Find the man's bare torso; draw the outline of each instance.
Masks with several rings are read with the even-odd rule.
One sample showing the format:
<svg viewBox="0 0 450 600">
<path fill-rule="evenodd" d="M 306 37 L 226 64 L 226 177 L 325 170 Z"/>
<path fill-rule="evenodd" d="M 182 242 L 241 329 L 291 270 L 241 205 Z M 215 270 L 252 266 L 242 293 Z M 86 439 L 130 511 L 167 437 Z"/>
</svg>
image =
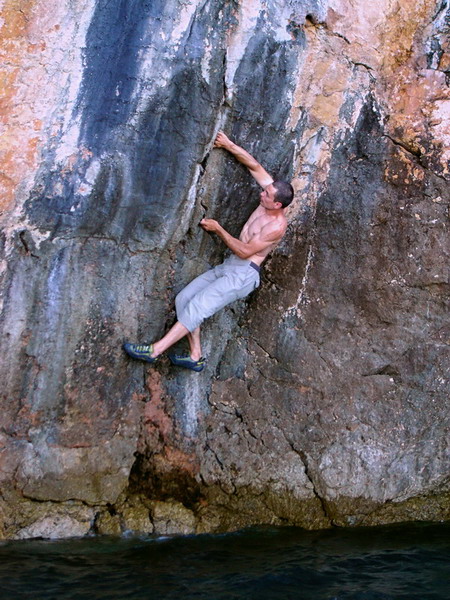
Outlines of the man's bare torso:
<svg viewBox="0 0 450 600">
<path fill-rule="evenodd" d="M 264 260 L 267 256 L 278 244 L 281 240 L 287 228 L 287 220 L 285 216 L 271 217 L 262 206 L 258 206 L 254 212 L 253 212 L 244 226 L 239 237 L 239 240 L 245 243 L 249 243 L 255 236 L 259 236 L 263 233 L 265 228 L 272 228 L 276 220 L 277 225 L 281 225 L 281 235 L 270 246 L 248 258 L 257 265 L 261 265 Z"/>
</svg>

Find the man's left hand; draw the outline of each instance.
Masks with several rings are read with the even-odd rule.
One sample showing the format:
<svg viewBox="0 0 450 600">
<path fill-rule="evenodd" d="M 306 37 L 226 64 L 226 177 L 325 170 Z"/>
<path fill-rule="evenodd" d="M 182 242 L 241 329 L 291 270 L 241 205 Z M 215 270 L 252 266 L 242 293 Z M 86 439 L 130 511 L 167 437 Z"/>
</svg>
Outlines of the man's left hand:
<svg viewBox="0 0 450 600">
<path fill-rule="evenodd" d="M 219 230 L 220 226 L 218 222 L 216 221 L 217 220 L 204 218 L 200 222 L 200 226 L 207 231 L 212 232 L 216 232 Z"/>
<path fill-rule="evenodd" d="M 221 131 L 219 131 L 217 135 L 214 143 L 214 147 L 217 148 L 223 148 L 229 150 L 233 144 L 231 140 Z"/>
</svg>

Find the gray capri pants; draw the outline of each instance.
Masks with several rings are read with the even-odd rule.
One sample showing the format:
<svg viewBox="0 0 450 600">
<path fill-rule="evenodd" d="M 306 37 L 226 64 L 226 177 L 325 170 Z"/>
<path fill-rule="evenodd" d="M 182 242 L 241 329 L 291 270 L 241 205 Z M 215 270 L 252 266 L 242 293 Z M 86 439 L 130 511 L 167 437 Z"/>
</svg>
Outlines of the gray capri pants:
<svg viewBox="0 0 450 600">
<path fill-rule="evenodd" d="M 191 332 L 199 326 L 203 320 L 211 316 L 224 307 L 235 300 L 243 298 L 257 288 L 260 282 L 259 268 L 249 260 L 239 258 L 235 255 L 231 255 L 221 264 L 199 276 L 190 283 L 176 296 L 175 303 L 178 321 Z"/>
</svg>

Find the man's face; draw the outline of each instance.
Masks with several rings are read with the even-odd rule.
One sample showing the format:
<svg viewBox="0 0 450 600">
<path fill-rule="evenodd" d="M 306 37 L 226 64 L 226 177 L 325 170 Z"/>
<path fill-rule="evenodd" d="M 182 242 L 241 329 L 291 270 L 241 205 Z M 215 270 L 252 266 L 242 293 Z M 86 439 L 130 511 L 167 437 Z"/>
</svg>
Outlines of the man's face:
<svg viewBox="0 0 450 600">
<path fill-rule="evenodd" d="M 275 201 L 276 190 L 273 184 L 269 184 L 260 194 L 260 205 L 264 207 L 265 209 L 270 210 L 275 210 L 280 208 L 281 204 Z"/>
</svg>

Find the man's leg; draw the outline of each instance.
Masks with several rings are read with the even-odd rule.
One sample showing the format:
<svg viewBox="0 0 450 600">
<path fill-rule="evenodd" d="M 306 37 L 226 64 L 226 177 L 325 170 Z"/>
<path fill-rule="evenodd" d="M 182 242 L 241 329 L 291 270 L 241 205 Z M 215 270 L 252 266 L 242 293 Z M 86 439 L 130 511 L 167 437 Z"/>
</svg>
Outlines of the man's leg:
<svg viewBox="0 0 450 600">
<path fill-rule="evenodd" d="M 145 345 L 139 346 L 132 344 L 125 344 L 124 348 L 132 357 L 152 362 L 164 351 L 183 337 L 188 336 L 192 362 L 199 363 L 198 365 L 188 365 L 183 360 L 189 362 L 189 359 L 177 360 L 182 357 L 172 356 L 171 360 L 175 364 L 196 370 L 201 370 L 205 364 L 201 356 L 200 333 L 200 325 L 204 319 L 210 316 L 234 300 L 245 297 L 256 288 L 259 282 L 259 277 L 249 263 L 237 268 L 233 266 L 224 270 L 222 265 L 202 275 L 188 285 L 176 298 L 176 305 L 178 321 L 163 337 L 152 345 Z"/>
<path fill-rule="evenodd" d="M 197 327 L 195 330 L 187 334 L 190 350 L 190 356 L 194 361 L 198 361 L 202 356 L 202 352 L 200 338 L 200 327 Z"/>
<path fill-rule="evenodd" d="M 153 351 L 151 354 L 152 359 L 157 357 L 171 346 L 188 334 L 189 334 L 189 330 L 183 325 L 177 321 L 163 337 L 158 341 L 153 343 Z"/>
<path fill-rule="evenodd" d="M 200 327 L 197 327 L 193 332 L 189 332 L 186 327 L 179 322 L 176 322 L 168 332 L 159 340 L 153 343 L 153 351 L 150 357 L 155 358 L 168 349 L 168 348 L 187 335 L 190 348 L 190 356 L 194 361 L 198 361 L 202 357 L 200 339 Z"/>
<path fill-rule="evenodd" d="M 220 271 L 218 267 L 216 267 L 205 272 L 197 277 L 181 290 L 177 295 L 175 299 L 175 305 L 177 316 L 182 313 L 185 307 L 193 297 L 216 280 Z"/>
<path fill-rule="evenodd" d="M 155 362 L 160 354 L 183 337 L 187 335 L 189 332 L 187 328 L 179 322 L 176 322 L 168 332 L 158 341 L 152 344 L 136 344 L 127 342 L 123 344 L 123 348 L 131 357 L 151 363 Z"/>
<path fill-rule="evenodd" d="M 200 329 L 198 326 L 193 328 L 192 332 L 185 326 L 181 322 L 177 321 L 173 327 L 159 340 L 151 344 L 139 344 L 125 343 L 123 347 L 128 354 L 133 357 L 151 363 L 155 361 L 160 354 L 187 334 L 189 343 L 191 359 L 195 362 L 200 362 L 202 355 L 200 341 Z M 183 310 L 185 306 L 192 298 L 197 293 L 205 288 L 216 279 L 216 268 L 208 271 L 199 276 L 184 288 L 177 296 L 175 302 L 178 316 L 179 312 Z"/>
<path fill-rule="evenodd" d="M 230 303 L 246 296 L 259 285 L 259 274 L 251 267 L 249 262 L 242 261 L 241 265 L 221 265 L 221 272 L 217 267 L 215 280 L 203 287 L 186 302 L 177 304 L 177 318 L 193 335 L 204 320 L 223 308 Z M 189 341 L 200 349 L 200 331 Z"/>
</svg>

